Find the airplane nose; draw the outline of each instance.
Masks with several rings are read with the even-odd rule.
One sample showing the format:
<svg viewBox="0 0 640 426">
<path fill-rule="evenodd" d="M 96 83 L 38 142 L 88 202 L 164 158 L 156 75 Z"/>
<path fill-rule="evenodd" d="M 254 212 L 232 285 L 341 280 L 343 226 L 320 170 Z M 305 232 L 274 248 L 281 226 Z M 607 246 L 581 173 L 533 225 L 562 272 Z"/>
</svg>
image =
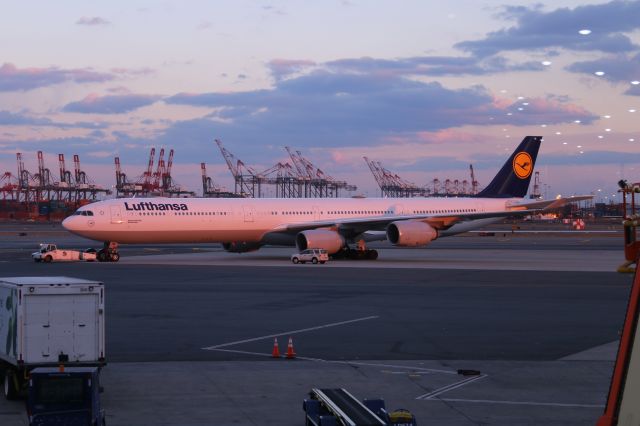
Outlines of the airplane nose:
<svg viewBox="0 0 640 426">
<path fill-rule="evenodd" d="M 72 232 L 77 229 L 77 217 L 71 216 L 68 217 L 62 221 L 62 226 L 68 231 Z"/>
</svg>

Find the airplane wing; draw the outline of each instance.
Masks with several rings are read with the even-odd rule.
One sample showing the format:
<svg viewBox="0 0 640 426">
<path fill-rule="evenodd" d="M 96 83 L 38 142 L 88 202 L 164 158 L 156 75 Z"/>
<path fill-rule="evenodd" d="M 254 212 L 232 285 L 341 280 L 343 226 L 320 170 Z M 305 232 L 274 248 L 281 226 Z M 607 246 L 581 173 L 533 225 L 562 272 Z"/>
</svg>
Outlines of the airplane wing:
<svg viewBox="0 0 640 426">
<path fill-rule="evenodd" d="M 453 214 L 432 214 L 426 215 L 422 214 L 402 215 L 397 215 L 386 217 L 377 216 L 373 217 L 364 217 L 317 221 L 303 222 L 288 224 L 284 224 L 273 229 L 269 232 L 282 233 L 296 233 L 307 230 L 313 229 L 326 228 L 335 230 L 343 234 L 357 234 L 368 231 L 383 231 L 391 223 L 396 221 L 411 220 L 424 221 L 436 229 L 441 230 L 447 229 L 457 223 L 470 220 L 499 217 L 505 217 L 515 215 L 519 216 L 540 213 L 542 209 L 527 209 L 511 211 Z"/>
<path fill-rule="evenodd" d="M 479 219 L 515 216 L 525 216 L 540 213 L 561 207 L 569 203 L 589 199 L 594 196 L 589 195 L 555 199 L 551 200 L 524 202 L 511 205 L 508 210 L 499 212 L 483 212 L 450 214 L 420 214 L 385 216 L 349 218 L 342 218 L 330 220 L 313 221 L 288 224 L 283 224 L 273 229 L 269 233 L 295 234 L 302 231 L 322 228 L 334 230 L 346 236 L 359 234 L 368 231 L 384 231 L 389 224 L 396 221 L 411 220 L 423 221 L 438 230 L 445 230 L 457 223 Z"/>
</svg>

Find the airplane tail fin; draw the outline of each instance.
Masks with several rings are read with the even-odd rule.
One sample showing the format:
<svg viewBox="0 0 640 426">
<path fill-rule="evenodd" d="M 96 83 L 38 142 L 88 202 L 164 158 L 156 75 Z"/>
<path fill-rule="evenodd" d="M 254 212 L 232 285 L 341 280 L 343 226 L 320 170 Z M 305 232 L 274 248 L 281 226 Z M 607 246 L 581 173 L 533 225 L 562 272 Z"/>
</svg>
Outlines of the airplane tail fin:
<svg viewBox="0 0 640 426">
<path fill-rule="evenodd" d="M 521 198 L 525 196 L 527 192 L 542 138 L 541 136 L 526 136 L 491 182 L 479 193 L 476 196 L 480 198 Z"/>
</svg>

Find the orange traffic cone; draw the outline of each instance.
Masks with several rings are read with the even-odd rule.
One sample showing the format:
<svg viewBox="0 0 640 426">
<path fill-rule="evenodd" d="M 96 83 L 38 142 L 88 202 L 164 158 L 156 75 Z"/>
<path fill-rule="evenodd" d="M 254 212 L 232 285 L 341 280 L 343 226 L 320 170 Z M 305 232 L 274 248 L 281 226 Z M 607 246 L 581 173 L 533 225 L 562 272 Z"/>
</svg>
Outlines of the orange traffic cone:
<svg viewBox="0 0 640 426">
<path fill-rule="evenodd" d="M 294 359 L 296 354 L 295 354 L 293 346 L 292 338 L 290 337 L 289 337 L 287 350 L 286 357 L 288 359 Z"/>
<path fill-rule="evenodd" d="M 274 338 L 274 343 L 273 347 L 272 356 L 274 358 L 280 358 L 280 354 L 279 349 L 277 338 Z"/>
</svg>

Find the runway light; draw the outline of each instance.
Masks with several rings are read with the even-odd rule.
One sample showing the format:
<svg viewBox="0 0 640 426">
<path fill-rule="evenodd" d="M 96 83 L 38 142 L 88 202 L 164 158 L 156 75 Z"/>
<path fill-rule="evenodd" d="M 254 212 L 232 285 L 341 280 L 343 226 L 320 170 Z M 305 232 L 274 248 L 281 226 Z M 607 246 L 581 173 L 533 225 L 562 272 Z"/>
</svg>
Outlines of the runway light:
<svg viewBox="0 0 640 426">
<path fill-rule="evenodd" d="M 633 138 L 629 138 L 630 143 L 631 142 L 634 142 L 636 140 Z"/>
<path fill-rule="evenodd" d="M 605 137 L 601 135 L 598 135 L 599 140 L 600 139 L 603 139 Z"/>
<path fill-rule="evenodd" d="M 636 109 L 632 108 L 628 110 L 628 112 L 633 113 L 637 112 L 636 111 Z"/>
<path fill-rule="evenodd" d="M 561 135 L 562 133 L 558 131 L 554 133 L 557 135 Z"/>
<path fill-rule="evenodd" d="M 594 74 L 597 76 L 604 76 L 605 74 L 605 72 L 603 71 L 596 71 Z"/>
<path fill-rule="evenodd" d="M 612 118 L 611 117 L 611 115 L 604 115 L 603 118 L 608 119 Z"/>
<path fill-rule="evenodd" d="M 567 142 L 563 142 L 563 145 L 567 145 L 568 143 Z"/>
<path fill-rule="evenodd" d="M 606 132 L 610 132 L 612 130 L 610 128 L 606 128 L 605 130 Z"/>
<path fill-rule="evenodd" d="M 546 61 L 542 61 L 541 64 L 544 66 L 549 66 L 553 63 L 550 61 L 544 60 Z"/>
<path fill-rule="evenodd" d="M 578 31 L 580 35 L 587 35 L 591 34 L 592 31 L 588 29 L 582 29 Z"/>
<path fill-rule="evenodd" d="M 574 123 L 579 124 L 581 123 L 581 120 L 575 120 Z"/>
<path fill-rule="evenodd" d="M 640 81 L 636 80 L 630 82 L 632 83 L 630 84 L 635 85 L 639 85 L 640 83 Z"/>
<path fill-rule="evenodd" d="M 542 124 L 541 127 L 546 128 L 547 126 L 547 124 Z"/>
</svg>

